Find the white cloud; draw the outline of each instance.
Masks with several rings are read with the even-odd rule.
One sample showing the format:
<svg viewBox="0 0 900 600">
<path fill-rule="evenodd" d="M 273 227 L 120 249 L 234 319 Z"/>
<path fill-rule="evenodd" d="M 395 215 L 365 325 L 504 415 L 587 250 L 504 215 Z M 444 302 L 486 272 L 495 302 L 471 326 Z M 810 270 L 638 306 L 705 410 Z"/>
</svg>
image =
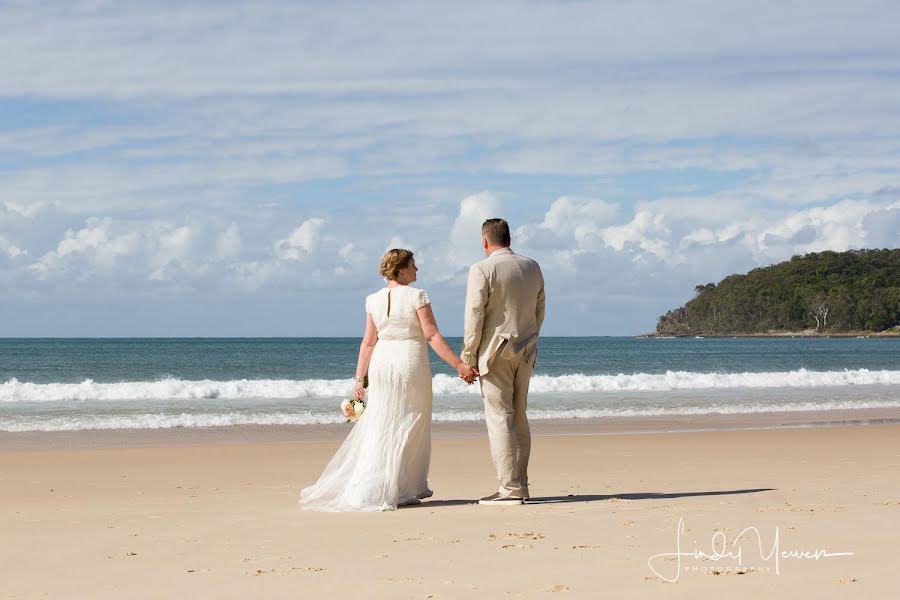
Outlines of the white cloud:
<svg viewBox="0 0 900 600">
<path fill-rule="evenodd" d="M 349 264 L 358 264 L 362 262 L 366 259 L 366 254 L 359 250 L 355 244 L 351 242 L 348 242 L 341 247 L 338 251 L 338 256 Z"/>
<path fill-rule="evenodd" d="M 617 209 L 617 205 L 594 200 L 580 200 L 564 196 L 554 201 L 545 215 L 544 219 L 540 226 L 551 230 L 557 233 L 572 233 L 576 239 L 582 238 L 586 228 L 592 228 L 611 220 Z"/>
<path fill-rule="evenodd" d="M 279 272 L 279 266 L 273 261 L 241 261 L 228 267 L 228 272 L 231 281 L 233 281 L 237 288 L 246 293 L 251 293 L 256 291 L 268 284 Z"/>
<path fill-rule="evenodd" d="M 607 227 L 602 230 L 600 235 L 607 246 L 618 251 L 634 248 L 638 250 L 634 255 L 635 260 L 643 260 L 646 254 L 650 254 L 667 261 L 674 259 L 668 238 L 671 230 L 666 226 L 666 216 L 662 214 L 654 214 L 645 210 L 637 212 L 631 221 L 623 225 Z"/>
<path fill-rule="evenodd" d="M 614 322 L 618 327 L 641 321 L 640 330 L 651 329 L 655 316 L 689 298 L 694 285 L 789 258 L 798 253 L 896 244 L 900 204 L 887 193 L 885 199 L 849 200 L 799 210 L 781 206 L 762 211 L 752 218 L 735 220 L 715 210 L 714 199 L 704 215 L 702 200 L 644 203 L 630 210 L 599 201 L 560 196 L 528 218 L 514 211 L 508 217 L 522 224 L 514 234 L 516 249 L 541 261 L 553 297 L 571 299 L 572 306 L 607 319 L 615 310 L 646 311 Z M 5 269 L 4 278 L 18 277 L 15 288 L 27 293 L 33 279 L 52 279 L 58 293 L 71 293 L 81 281 L 104 277 L 103 292 L 125 298 L 142 291 L 166 289 L 183 297 L 217 288 L 251 296 L 274 291 L 317 290 L 330 294 L 338 286 L 364 289 L 377 283 L 377 261 L 385 247 L 410 247 L 416 251 L 423 285 L 449 302 L 465 288 L 460 270 L 483 256 L 478 240 L 482 219 L 504 213 L 502 204 L 494 192 L 482 192 L 460 200 L 452 226 L 424 219 L 420 227 L 406 226 L 385 245 L 381 235 L 374 235 L 367 221 L 340 221 L 341 227 L 326 234 L 323 218 L 306 218 L 283 239 L 272 239 L 267 228 L 250 237 L 234 222 L 214 228 L 211 223 L 124 222 L 109 218 L 90 218 L 80 228 L 70 228 L 54 247 L 26 268 L 22 254 Z M 448 261 L 461 252 L 472 252 L 460 262 Z M 401 212 L 414 223 L 412 208 L 402 207 Z M 389 215 L 378 211 L 378 219 L 393 222 Z M 554 318 L 564 321 L 572 316 L 559 313 Z M 315 267 L 310 267 L 309 257 L 316 256 Z"/>
<path fill-rule="evenodd" d="M 194 233 L 191 227 L 185 225 L 168 231 L 162 231 L 157 234 L 155 251 L 150 258 L 150 265 L 153 270 L 148 277 L 152 280 L 170 280 L 174 271 L 186 268 L 191 251 L 191 247 Z"/>
<path fill-rule="evenodd" d="M 533 249 L 560 247 L 570 247 L 573 241 L 579 251 L 595 245 L 595 239 L 603 227 L 611 224 L 619 208 L 617 204 L 590 199 L 584 199 L 562 196 L 552 203 L 539 224 L 526 224 L 516 228 L 514 244 Z"/>
<path fill-rule="evenodd" d="M 72 4 L 63 11 L 54 6 L 24 3 L 5 6 L 0 48 L 4 56 L 18 55 L 19 61 L 4 61 L 0 70 L 0 87 L 15 95 L 132 97 L 137 96 L 196 96 L 298 92 L 425 92 L 488 89 L 516 80 L 515 76 L 568 63 L 605 67 L 613 75 L 622 76 L 616 65 L 643 66 L 662 63 L 672 69 L 713 50 L 727 60 L 703 62 L 703 70 L 728 73 L 741 64 L 747 68 L 776 59 L 780 73 L 821 72 L 825 55 L 845 70 L 871 64 L 873 49 L 888 53 L 899 49 L 893 26 L 897 9 L 893 2 L 862 0 L 852 5 L 835 1 L 782 3 L 762 2 L 740 7 L 707 0 L 670 5 L 665 3 L 507 3 L 494 1 L 478 3 L 479 20 L 473 24 L 467 3 L 413 6 L 402 2 L 355 3 L 349 13 L 344 5 L 261 2 L 251 16 L 240 7 L 221 3 L 194 3 L 173 9 L 165 3 L 107 4 Z M 499 73 L 507 69 L 506 81 L 476 76 L 479 69 Z M 99 62 L 104 65 L 103 77 L 88 69 Z M 295 60 L 299 56 L 315 56 L 317 60 Z M 591 74 L 611 76 L 598 68 Z M 844 52 L 835 59 L 835 48 Z"/>
<path fill-rule="evenodd" d="M 315 253 L 321 238 L 321 233 L 326 221 L 321 218 L 310 218 L 294 229 L 288 237 L 275 242 L 273 249 L 276 256 L 281 259 L 299 261 L 305 260 Z"/>
<path fill-rule="evenodd" d="M 863 218 L 862 225 L 866 233 L 866 246 L 877 248 L 895 248 L 900 247 L 900 200 L 883 209 L 872 211 Z"/>
<path fill-rule="evenodd" d="M 0 236 L 0 253 L 4 254 L 11 260 L 21 256 L 27 255 L 27 251 L 19 248 L 10 242 L 2 236 Z"/>
<path fill-rule="evenodd" d="M 221 260 L 226 260 L 233 259 L 239 256 L 242 248 L 242 241 L 239 229 L 237 223 L 231 223 L 224 232 L 219 235 L 216 244 L 216 256 Z"/>
<path fill-rule="evenodd" d="M 28 267 L 42 278 L 47 277 L 49 273 L 64 268 L 80 258 L 85 259 L 88 269 L 78 274 L 76 279 L 84 279 L 91 275 L 90 267 L 108 268 L 114 264 L 116 260 L 134 251 L 138 247 L 139 237 L 135 232 L 127 232 L 120 235 L 111 235 L 112 220 L 108 218 L 94 218 L 87 219 L 83 228 L 76 231 L 67 230 L 64 237 L 57 245 L 56 249 L 48 252 Z"/>
<path fill-rule="evenodd" d="M 47 208 L 47 204 L 42 202 L 36 202 L 20 203 L 9 201 L 4 202 L 4 211 L 27 218 L 32 218 Z"/>
<path fill-rule="evenodd" d="M 743 233 L 744 229 L 741 225 L 735 224 L 729 224 L 723 228 L 716 230 L 705 228 L 696 229 L 680 239 L 680 246 L 684 249 L 694 245 L 705 246 L 710 246 L 718 244 L 727 243 L 735 239 Z"/>
<path fill-rule="evenodd" d="M 484 258 L 481 242 L 481 227 L 484 221 L 490 218 L 503 217 L 503 204 L 499 197 L 487 190 L 464 198 L 460 203 L 459 213 L 454 222 L 450 232 L 448 249 L 446 254 L 447 262 L 452 270 L 457 271 L 467 269 L 470 264 Z"/>
<path fill-rule="evenodd" d="M 399 236 L 394 235 L 389 241 L 382 251 L 382 253 L 386 253 L 388 250 L 395 249 L 407 249 L 414 252 L 416 251 L 416 244 L 409 243 Z M 380 260 L 380 256 L 377 258 Z"/>
<path fill-rule="evenodd" d="M 864 245 L 866 236 L 863 226 L 863 219 L 876 208 L 872 203 L 861 201 L 843 201 L 830 206 L 813 208 L 790 213 L 756 232 L 753 237 L 755 243 L 753 249 L 761 261 L 782 260 L 787 250 L 792 254 L 830 250 L 842 251 L 852 248 L 858 248 Z"/>
</svg>

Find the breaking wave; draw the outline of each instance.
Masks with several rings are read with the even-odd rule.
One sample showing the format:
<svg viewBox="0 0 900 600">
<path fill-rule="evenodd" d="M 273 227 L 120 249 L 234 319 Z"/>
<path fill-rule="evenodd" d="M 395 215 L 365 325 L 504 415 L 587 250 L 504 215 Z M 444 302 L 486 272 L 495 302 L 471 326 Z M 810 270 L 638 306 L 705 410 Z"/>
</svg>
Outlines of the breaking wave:
<svg viewBox="0 0 900 600">
<path fill-rule="evenodd" d="M 226 413 L 167 414 L 95 415 L 85 416 L 77 415 L 31 418 L 17 418 L 5 423 L 0 422 L 0 431 L 16 432 L 35 431 L 72 431 L 81 430 L 193 428 L 247 425 L 324 425 L 341 424 L 346 421 L 336 411 L 320 413 L 310 411 L 295 413 L 230 412 Z M 767 403 L 757 404 L 744 403 L 725 405 L 693 405 L 672 407 L 622 408 L 537 409 L 529 411 L 529 419 L 581 419 L 627 417 L 656 417 L 723 414 L 727 415 L 891 408 L 900 408 L 900 401 L 841 401 L 776 404 Z M 483 420 L 483 412 L 479 410 L 437 410 L 433 415 L 434 422 L 473 422 Z"/>
<path fill-rule="evenodd" d="M 227 400 L 258 399 L 336 398 L 349 395 L 354 383 L 350 380 L 309 379 L 305 380 L 273 379 L 216 381 L 212 380 L 186 380 L 171 378 L 149 381 L 102 383 L 87 379 L 79 383 L 39 383 L 21 382 L 14 378 L 0 385 L 0 403 L 129 400 L 139 401 L 219 399 Z M 900 385 L 900 371 L 862 369 L 837 371 L 810 371 L 802 369 L 787 372 L 707 373 L 673 371 L 657 374 L 646 373 L 607 375 L 589 375 L 577 374 L 557 376 L 533 375 L 530 388 L 531 393 L 636 392 L 725 389 L 802 388 L 872 385 Z M 478 394 L 478 386 L 469 386 L 457 379 L 441 373 L 433 377 L 433 391 L 438 396 Z"/>
</svg>

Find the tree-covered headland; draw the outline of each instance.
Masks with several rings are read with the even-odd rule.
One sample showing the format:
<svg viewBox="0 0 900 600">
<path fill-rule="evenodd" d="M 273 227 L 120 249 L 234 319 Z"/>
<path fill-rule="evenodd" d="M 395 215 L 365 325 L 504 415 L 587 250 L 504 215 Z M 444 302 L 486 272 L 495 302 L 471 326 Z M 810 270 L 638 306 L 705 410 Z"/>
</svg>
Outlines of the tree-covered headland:
<svg viewBox="0 0 900 600">
<path fill-rule="evenodd" d="M 658 319 L 656 336 L 775 334 L 794 332 L 817 333 L 823 335 L 871 332 L 883 332 L 900 327 L 900 249 L 874 249 L 839 252 L 827 251 L 796 256 L 785 262 L 727 277 L 718 283 L 709 283 L 695 287 L 696 296 L 682 307 L 669 311 Z"/>
</svg>

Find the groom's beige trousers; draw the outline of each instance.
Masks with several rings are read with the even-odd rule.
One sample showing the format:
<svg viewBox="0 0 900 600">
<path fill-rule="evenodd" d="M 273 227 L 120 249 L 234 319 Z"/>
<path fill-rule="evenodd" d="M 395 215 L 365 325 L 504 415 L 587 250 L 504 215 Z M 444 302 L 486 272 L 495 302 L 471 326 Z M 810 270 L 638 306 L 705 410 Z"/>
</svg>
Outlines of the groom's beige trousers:
<svg viewBox="0 0 900 600">
<path fill-rule="evenodd" d="M 528 390 L 534 362 L 534 349 L 509 359 L 501 357 L 501 352 L 497 352 L 486 375 L 480 378 L 481 390 L 485 406 L 485 415 L 492 456 L 500 484 L 499 492 L 504 495 L 523 497 L 528 494 L 528 477 L 527 473 L 531 444 L 530 429 L 526 414 Z"/>
</svg>

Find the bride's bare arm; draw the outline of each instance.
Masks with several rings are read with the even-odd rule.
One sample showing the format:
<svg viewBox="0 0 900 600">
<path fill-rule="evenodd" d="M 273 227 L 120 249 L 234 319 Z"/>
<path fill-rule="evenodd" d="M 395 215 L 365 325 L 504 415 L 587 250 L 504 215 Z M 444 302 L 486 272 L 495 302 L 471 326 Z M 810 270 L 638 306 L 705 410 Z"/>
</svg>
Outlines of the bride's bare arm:
<svg viewBox="0 0 900 600">
<path fill-rule="evenodd" d="M 460 358 L 451 348 L 439 331 L 436 322 L 432 309 L 431 304 L 427 304 L 417 310 L 417 314 L 424 333 L 425 338 L 429 343 L 431 347 L 438 355 L 442 359 L 455 369 L 461 376 L 466 375 L 471 376 L 470 367 L 464 363 Z"/>
<path fill-rule="evenodd" d="M 357 378 L 364 378 L 369 368 L 369 364 L 375 347 L 378 341 L 378 334 L 371 314 L 367 313 L 367 317 L 365 334 L 360 346 L 356 375 Z M 355 388 L 354 395 L 358 400 L 362 400 L 364 395 L 363 382 L 357 381 Z"/>
</svg>

